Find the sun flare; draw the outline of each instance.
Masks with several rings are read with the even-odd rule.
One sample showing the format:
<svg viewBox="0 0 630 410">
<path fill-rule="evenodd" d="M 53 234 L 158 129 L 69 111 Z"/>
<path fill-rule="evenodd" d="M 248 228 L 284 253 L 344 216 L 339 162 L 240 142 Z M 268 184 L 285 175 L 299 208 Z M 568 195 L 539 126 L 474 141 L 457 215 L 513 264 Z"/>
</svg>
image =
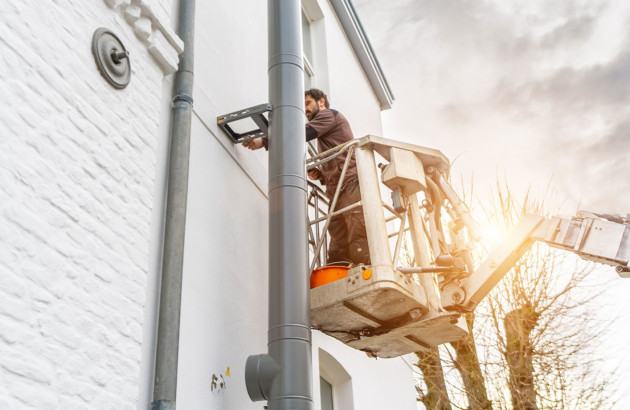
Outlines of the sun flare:
<svg viewBox="0 0 630 410">
<path fill-rule="evenodd" d="M 489 225 L 482 228 L 482 240 L 490 244 L 496 244 L 500 242 L 505 235 L 502 229 L 495 225 Z"/>
</svg>

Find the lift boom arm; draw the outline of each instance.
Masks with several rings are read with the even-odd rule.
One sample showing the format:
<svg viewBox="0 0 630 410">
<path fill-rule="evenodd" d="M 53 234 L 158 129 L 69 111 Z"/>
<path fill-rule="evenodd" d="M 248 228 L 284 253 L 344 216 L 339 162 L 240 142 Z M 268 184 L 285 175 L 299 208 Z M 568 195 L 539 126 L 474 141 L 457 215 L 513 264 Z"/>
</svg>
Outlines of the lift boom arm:
<svg viewBox="0 0 630 410">
<path fill-rule="evenodd" d="M 616 216 L 601 215 L 585 212 L 579 212 L 577 217 L 568 219 L 556 217 L 550 219 L 535 215 L 526 215 L 511 233 L 481 264 L 470 276 L 457 283 L 450 283 L 443 288 L 441 294 L 443 307 L 454 310 L 472 311 L 535 242 L 540 241 L 554 247 L 574 253 L 587 260 L 614 266 L 621 277 L 630 277 L 630 221 Z"/>
</svg>

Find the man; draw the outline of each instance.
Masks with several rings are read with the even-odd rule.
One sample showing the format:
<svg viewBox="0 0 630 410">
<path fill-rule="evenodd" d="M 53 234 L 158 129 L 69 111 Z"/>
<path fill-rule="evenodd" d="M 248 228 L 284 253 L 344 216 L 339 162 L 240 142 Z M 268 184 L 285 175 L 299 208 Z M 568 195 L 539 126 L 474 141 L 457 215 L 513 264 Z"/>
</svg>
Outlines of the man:
<svg viewBox="0 0 630 410">
<path fill-rule="evenodd" d="M 318 151 L 321 153 L 353 139 L 353 134 L 347 119 L 339 112 L 329 108 L 329 102 L 325 92 L 315 88 L 305 91 L 305 114 L 309 121 L 306 125 L 306 141 L 317 139 Z M 328 254 L 327 264 L 343 262 L 370 264 L 370 260 L 364 221 L 361 208 L 356 208 L 334 218 L 330 222 L 328 230 L 331 239 Z M 321 165 L 320 169 L 312 169 L 307 173 L 310 180 L 319 180 L 326 188 L 326 196 L 332 201 L 347 155 L 347 151 L 339 156 Z M 356 163 L 353 155 L 349 163 L 335 209 L 341 209 L 361 200 Z M 252 140 L 243 144 L 247 148 L 255 150 L 263 147 L 267 148 L 268 139 L 264 137 Z"/>
</svg>

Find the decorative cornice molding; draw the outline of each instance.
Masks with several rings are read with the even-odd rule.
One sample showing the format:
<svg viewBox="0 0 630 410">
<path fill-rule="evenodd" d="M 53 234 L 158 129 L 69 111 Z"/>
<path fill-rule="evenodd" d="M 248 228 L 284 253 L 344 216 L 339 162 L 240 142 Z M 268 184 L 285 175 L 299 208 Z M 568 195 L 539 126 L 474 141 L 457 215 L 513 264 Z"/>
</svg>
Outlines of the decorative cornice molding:
<svg viewBox="0 0 630 410">
<path fill-rule="evenodd" d="M 137 37 L 147 48 L 149 52 L 160 67 L 165 75 L 171 74 L 177 70 L 179 60 L 178 56 L 183 52 L 184 47 L 184 43 L 168 25 L 169 19 L 165 16 L 159 15 L 149 4 L 148 0 L 104 0 L 107 6 L 119 13 L 132 27 Z"/>
</svg>

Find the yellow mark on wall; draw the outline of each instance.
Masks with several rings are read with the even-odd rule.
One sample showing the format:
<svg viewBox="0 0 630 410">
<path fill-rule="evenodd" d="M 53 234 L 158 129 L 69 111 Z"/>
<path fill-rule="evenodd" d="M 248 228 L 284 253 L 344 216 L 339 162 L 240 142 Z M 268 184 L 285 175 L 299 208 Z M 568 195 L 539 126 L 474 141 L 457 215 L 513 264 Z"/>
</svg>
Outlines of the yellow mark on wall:
<svg viewBox="0 0 630 410">
<path fill-rule="evenodd" d="M 228 365 L 227 370 L 225 374 L 228 376 L 230 376 L 230 368 Z"/>
</svg>

